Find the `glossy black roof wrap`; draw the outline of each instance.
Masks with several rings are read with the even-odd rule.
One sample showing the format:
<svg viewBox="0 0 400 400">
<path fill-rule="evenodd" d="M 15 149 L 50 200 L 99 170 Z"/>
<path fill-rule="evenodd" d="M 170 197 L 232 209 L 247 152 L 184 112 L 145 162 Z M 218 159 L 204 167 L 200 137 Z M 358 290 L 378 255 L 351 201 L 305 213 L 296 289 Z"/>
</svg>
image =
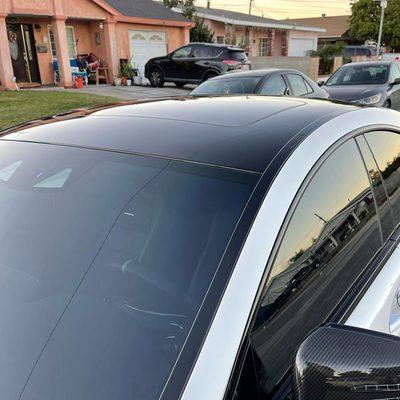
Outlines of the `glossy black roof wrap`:
<svg viewBox="0 0 400 400">
<path fill-rule="evenodd" d="M 191 161 L 262 173 L 282 148 L 300 132 L 304 137 L 328 120 L 346 112 L 353 110 L 354 106 L 338 104 L 327 101 L 318 101 L 294 98 L 285 98 L 257 96 L 219 96 L 195 98 L 184 97 L 142 102 L 112 107 L 106 107 L 99 110 L 78 112 L 21 125 L 3 132 L 2 140 L 12 140 L 58 144 L 102 149 Z"/>
</svg>

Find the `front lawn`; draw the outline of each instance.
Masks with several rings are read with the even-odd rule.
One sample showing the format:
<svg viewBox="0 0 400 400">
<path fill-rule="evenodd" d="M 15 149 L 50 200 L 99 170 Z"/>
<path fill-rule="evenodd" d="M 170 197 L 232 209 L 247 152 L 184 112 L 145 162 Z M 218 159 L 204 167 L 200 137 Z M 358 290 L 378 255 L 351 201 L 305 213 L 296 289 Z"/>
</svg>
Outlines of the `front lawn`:
<svg viewBox="0 0 400 400">
<path fill-rule="evenodd" d="M 9 92 L 0 92 L 0 130 L 13 125 L 33 119 L 70 110 L 77 108 L 88 107 L 96 105 L 119 102 L 117 98 L 105 96 L 101 96 L 90 94 L 78 93 L 69 91 L 31 91 Z"/>
</svg>

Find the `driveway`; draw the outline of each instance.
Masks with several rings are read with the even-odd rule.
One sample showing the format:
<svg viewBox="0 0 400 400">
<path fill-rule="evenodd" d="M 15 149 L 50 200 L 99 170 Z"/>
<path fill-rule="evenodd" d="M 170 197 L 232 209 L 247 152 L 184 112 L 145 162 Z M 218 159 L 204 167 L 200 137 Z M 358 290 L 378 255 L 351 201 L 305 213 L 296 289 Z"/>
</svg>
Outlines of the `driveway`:
<svg viewBox="0 0 400 400">
<path fill-rule="evenodd" d="M 187 94 L 196 86 L 188 85 L 183 88 L 178 88 L 174 85 L 167 84 L 162 88 L 154 88 L 150 86 L 131 86 L 129 87 L 115 86 L 100 84 L 102 85 L 92 85 L 84 86 L 84 88 L 79 90 L 80 93 L 86 93 L 99 95 L 112 96 L 123 100 L 142 99 L 175 96 L 182 96 Z"/>
</svg>

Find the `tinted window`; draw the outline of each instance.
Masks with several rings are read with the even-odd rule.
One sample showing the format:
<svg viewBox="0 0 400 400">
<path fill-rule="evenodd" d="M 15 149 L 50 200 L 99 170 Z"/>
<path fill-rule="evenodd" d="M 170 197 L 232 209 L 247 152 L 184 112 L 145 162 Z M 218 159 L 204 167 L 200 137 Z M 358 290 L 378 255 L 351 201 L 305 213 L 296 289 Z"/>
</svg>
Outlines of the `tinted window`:
<svg viewBox="0 0 400 400">
<path fill-rule="evenodd" d="M 282 76 L 280 75 L 275 75 L 267 79 L 260 92 L 260 94 L 269 95 L 274 95 L 281 96 L 286 94 L 287 87 L 285 82 Z"/>
<path fill-rule="evenodd" d="M 252 347 L 261 391 L 265 394 L 272 391 L 290 367 L 296 349 L 309 333 L 313 329 L 326 320 L 351 286 L 358 278 L 382 243 L 370 184 L 365 168 L 354 140 L 345 143 L 330 156 L 316 173 L 306 188 L 291 218 L 278 248 L 263 294 L 262 300 L 249 339 Z"/>
<path fill-rule="evenodd" d="M 238 61 L 243 61 L 241 62 L 247 61 L 247 56 L 245 52 L 244 51 L 236 50 L 227 50 L 225 54 L 226 58 L 226 59 Z"/>
<path fill-rule="evenodd" d="M 287 78 L 292 89 L 292 95 L 295 96 L 301 96 L 306 94 L 309 93 L 309 89 L 308 89 L 304 80 L 300 75 L 294 74 L 289 74 L 288 73 Z"/>
<path fill-rule="evenodd" d="M 190 57 L 192 49 L 192 47 L 191 46 L 187 46 L 182 48 L 181 48 L 177 50 L 173 53 L 173 57 L 176 58 L 185 58 Z"/>
<path fill-rule="evenodd" d="M 340 85 L 357 85 L 380 84 L 387 82 L 388 78 L 389 69 L 388 65 L 377 64 L 369 65 L 371 64 L 354 66 L 350 65 L 338 69 L 328 80 L 325 85 L 329 86 Z"/>
<path fill-rule="evenodd" d="M 258 84 L 262 78 L 258 77 L 241 77 L 243 78 L 219 79 L 213 79 L 206 81 L 200 85 L 191 92 L 191 95 L 197 95 L 220 94 L 253 94 L 256 92 L 256 88 Z"/>
<path fill-rule="evenodd" d="M 365 135 L 368 143 L 369 144 L 374 155 L 384 182 L 386 190 L 390 199 L 396 227 L 400 222 L 400 135 L 396 133 L 384 132 L 373 132 Z"/>
<path fill-rule="evenodd" d="M 205 58 L 212 57 L 212 48 L 207 46 L 195 46 L 193 47 L 193 51 L 192 53 L 194 57 L 199 58 Z"/>
<path fill-rule="evenodd" d="M 392 232 L 394 227 L 391 208 L 379 170 L 364 136 L 358 136 L 357 141 L 358 145 L 362 153 L 368 172 L 370 176 L 370 180 L 373 186 L 374 194 L 381 222 L 383 239 L 386 241 Z"/>
<path fill-rule="evenodd" d="M 61 399 L 108 400 L 157 399 L 177 358 L 237 221 L 252 190 L 253 177 L 243 173 L 216 168 L 164 160 L 99 151 L 35 144 L 0 142 L 0 149 L 0 244 L 0 321 L 1 329 L 0 390 L 2 399 L 46 400 Z M 31 375 L 23 395 L 19 395 L 31 371 Z"/>
</svg>

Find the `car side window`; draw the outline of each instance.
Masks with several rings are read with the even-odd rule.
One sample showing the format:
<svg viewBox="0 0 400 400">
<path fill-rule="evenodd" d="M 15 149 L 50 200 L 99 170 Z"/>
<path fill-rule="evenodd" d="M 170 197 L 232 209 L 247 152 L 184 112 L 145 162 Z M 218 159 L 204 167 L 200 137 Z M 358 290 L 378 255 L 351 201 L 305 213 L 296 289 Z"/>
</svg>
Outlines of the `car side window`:
<svg viewBox="0 0 400 400">
<path fill-rule="evenodd" d="M 271 77 L 267 79 L 260 91 L 260 94 L 266 95 L 270 95 L 281 96 L 286 94 L 287 90 L 287 86 L 282 76 L 278 74 L 276 74 Z"/>
<path fill-rule="evenodd" d="M 185 46 L 187 47 L 183 47 L 177 50 L 173 53 L 173 58 L 186 58 L 190 57 L 192 49 L 192 47 L 190 46 Z"/>
<path fill-rule="evenodd" d="M 291 215 L 276 251 L 248 339 L 258 382 L 260 399 L 268 398 L 289 370 L 296 350 L 310 332 L 328 319 L 350 288 L 358 279 L 382 245 L 380 232 L 373 195 L 368 176 L 355 140 L 351 139 L 343 144 L 328 157 L 310 180 Z M 247 389 L 240 381 L 238 386 L 243 394 L 236 392 L 236 399 L 246 399 L 245 393 Z"/>
<path fill-rule="evenodd" d="M 394 227 L 393 217 L 391 208 L 383 182 L 381 175 L 370 148 L 364 136 L 360 135 L 356 139 L 364 160 L 366 167 L 368 171 L 373 188 L 375 199 L 377 205 L 379 218 L 380 218 L 382 231 L 383 240 L 386 241 L 390 236 L 393 231 Z"/>
<path fill-rule="evenodd" d="M 397 79 L 400 79 L 400 70 L 398 64 L 396 63 L 397 64 L 392 64 L 392 66 L 390 70 L 390 81 L 388 82 L 393 82 Z"/>
<path fill-rule="evenodd" d="M 201 45 L 197 46 L 194 46 L 192 53 L 192 55 L 196 58 L 207 58 L 212 57 L 212 49 L 209 47 Z"/>
<path fill-rule="evenodd" d="M 310 93 L 309 89 L 308 89 L 304 80 L 300 75 L 294 74 L 287 74 L 287 78 L 291 87 L 293 96 L 301 96 Z"/>
<path fill-rule="evenodd" d="M 372 132 L 364 135 L 371 149 L 374 156 L 384 183 L 387 194 L 389 198 L 393 214 L 394 220 L 396 226 L 400 225 L 400 134 L 392 132 Z"/>
</svg>

